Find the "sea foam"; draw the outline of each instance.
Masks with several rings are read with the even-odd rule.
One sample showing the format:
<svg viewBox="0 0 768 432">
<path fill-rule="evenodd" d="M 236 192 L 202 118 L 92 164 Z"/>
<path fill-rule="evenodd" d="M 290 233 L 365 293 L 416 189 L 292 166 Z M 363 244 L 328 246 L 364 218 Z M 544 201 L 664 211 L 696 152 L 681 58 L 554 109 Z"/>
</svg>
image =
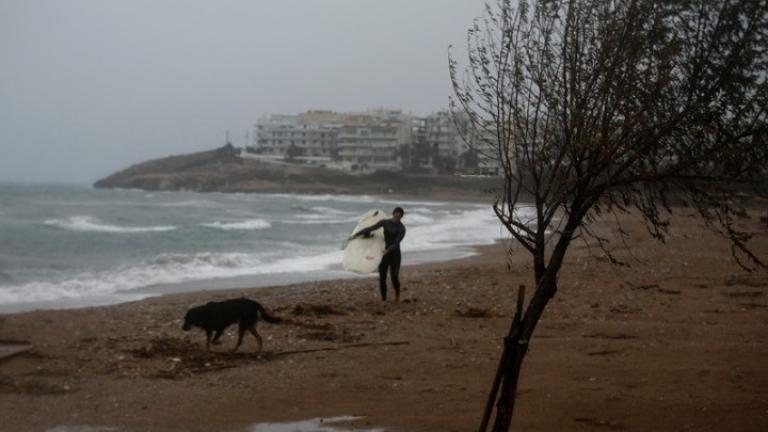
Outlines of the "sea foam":
<svg viewBox="0 0 768 432">
<path fill-rule="evenodd" d="M 134 233 L 171 231 L 178 228 L 174 226 L 150 226 L 146 227 L 128 226 L 122 226 L 107 224 L 92 216 L 74 216 L 64 219 L 49 219 L 44 222 L 45 225 L 52 226 L 72 231 L 87 232 L 118 233 Z"/>
<path fill-rule="evenodd" d="M 218 221 L 210 223 L 200 224 L 206 227 L 227 230 L 256 230 L 267 229 L 271 227 L 271 223 L 262 219 L 252 219 L 250 220 L 232 222 L 222 222 Z"/>
</svg>

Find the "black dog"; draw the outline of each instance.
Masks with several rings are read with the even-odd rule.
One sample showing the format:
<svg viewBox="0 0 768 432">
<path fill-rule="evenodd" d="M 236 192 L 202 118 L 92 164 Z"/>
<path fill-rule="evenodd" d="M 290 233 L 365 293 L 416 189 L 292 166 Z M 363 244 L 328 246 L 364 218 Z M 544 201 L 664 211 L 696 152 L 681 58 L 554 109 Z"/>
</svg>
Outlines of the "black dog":
<svg viewBox="0 0 768 432">
<path fill-rule="evenodd" d="M 186 314 L 184 319 L 183 330 L 187 331 L 193 327 L 198 327 L 206 331 L 206 350 L 210 350 L 210 343 L 219 345 L 219 339 L 226 328 L 234 323 L 238 323 L 238 341 L 233 351 L 237 350 L 242 343 L 245 332 L 249 331 L 257 340 L 259 353 L 262 348 L 262 339 L 255 328 L 259 317 L 270 323 L 275 324 L 282 322 L 280 318 L 270 316 L 259 302 L 243 298 L 219 302 L 210 302 L 204 305 L 192 308 Z"/>
</svg>

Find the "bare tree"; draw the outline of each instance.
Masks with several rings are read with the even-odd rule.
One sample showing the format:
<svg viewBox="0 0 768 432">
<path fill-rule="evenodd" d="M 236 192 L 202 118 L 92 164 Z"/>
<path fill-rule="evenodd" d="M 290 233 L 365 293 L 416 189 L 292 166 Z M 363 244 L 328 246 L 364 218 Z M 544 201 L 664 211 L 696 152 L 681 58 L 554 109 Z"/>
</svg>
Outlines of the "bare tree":
<svg viewBox="0 0 768 432">
<path fill-rule="evenodd" d="M 469 122 L 465 138 L 482 155 L 498 161 L 504 174 L 501 192 L 493 208 L 501 223 L 533 259 L 534 289 L 527 306 L 514 320 L 480 431 L 484 431 L 494 402 L 497 410 L 493 431 L 509 431 L 517 379 L 529 342 L 549 300 L 557 293 L 558 275 L 571 242 L 578 237 L 592 238 L 613 263 L 618 261 L 605 246 L 608 240 L 595 234 L 593 225 L 599 215 L 638 210 L 653 237 L 665 241 L 673 203 L 694 208 L 709 227 L 731 241 L 734 258 L 745 268 L 766 267 L 749 248 L 749 234 L 739 229 L 736 222 L 744 204 L 735 197 L 734 190 L 753 191 L 768 165 L 767 117 L 768 97 L 768 5 L 765 0 L 684 0 L 680 1 L 622 0 L 543 0 L 536 2 L 501 0 L 491 4 L 468 32 L 468 62 L 462 66 L 451 56 L 449 68 L 455 95 L 451 102 L 453 112 Z M 524 204 L 532 207 L 535 212 L 516 212 Z M 529 221 L 521 215 L 535 214 Z"/>
</svg>

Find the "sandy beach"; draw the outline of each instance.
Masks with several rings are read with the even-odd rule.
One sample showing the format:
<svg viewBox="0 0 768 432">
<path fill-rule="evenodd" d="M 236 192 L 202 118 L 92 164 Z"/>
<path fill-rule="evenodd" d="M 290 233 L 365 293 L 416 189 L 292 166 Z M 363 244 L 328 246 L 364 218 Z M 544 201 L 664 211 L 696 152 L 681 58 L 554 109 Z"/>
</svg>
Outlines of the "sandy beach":
<svg viewBox="0 0 768 432">
<path fill-rule="evenodd" d="M 0 315 L 0 341 L 31 341 L 31 350 L 0 361 L 0 431 L 43 431 L 79 427 L 121 431 L 244 431 L 256 423 L 354 415 L 363 417 L 348 426 L 399 431 L 472 431 L 477 427 L 513 308 L 515 287 L 532 282 L 528 256 L 519 250 L 508 259 L 504 243 L 478 248 L 478 255 L 462 260 L 406 267 L 402 270 L 403 302 L 380 302 L 375 279 L 312 282 L 280 287 L 174 294 L 111 306 Z M 652 240 L 638 219 L 624 215 L 618 220 L 631 234 L 628 251 L 620 241 L 611 246 L 631 267 L 610 266 L 591 244 L 575 241 L 561 276 L 560 287 L 537 330 L 524 365 L 513 429 L 531 431 L 768 431 L 768 272 L 744 273 L 731 258 L 729 243 L 708 233 L 701 222 L 684 214 L 675 216 L 667 245 Z M 190 306 L 243 295 L 257 300 L 286 321 L 281 325 L 258 324 L 265 341 L 264 353 L 257 357 L 255 339 L 248 337 L 238 353 L 226 352 L 235 342 L 232 328 L 214 352 L 205 353 L 202 331 L 182 332 L 181 319 Z M 759 256 L 768 257 L 768 232 L 756 212 L 741 222 L 756 235 L 753 243 Z M 616 238 L 616 222 L 605 222 L 599 231 Z"/>
</svg>

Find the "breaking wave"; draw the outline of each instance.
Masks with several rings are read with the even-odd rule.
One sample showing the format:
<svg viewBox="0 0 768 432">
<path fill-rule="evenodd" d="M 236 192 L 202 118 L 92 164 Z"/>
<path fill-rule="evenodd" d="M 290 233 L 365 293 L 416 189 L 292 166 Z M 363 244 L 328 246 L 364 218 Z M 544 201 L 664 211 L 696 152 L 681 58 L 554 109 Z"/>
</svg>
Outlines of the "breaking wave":
<svg viewBox="0 0 768 432">
<path fill-rule="evenodd" d="M 147 227 L 127 226 L 122 226 L 107 224 L 100 221 L 97 218 L 89 216 L 74 216 L 64 219 L 49 219 L 44 222 L 45 225 L 52 226 L 72 231 L 85 232 L 120 233 L 134 233 L 171 231 L 178 228 L 174 226 L 151 226 Z"/>
<path fill-rule="evenodd" d="M 285 256 L 265 262 L 258 256 L 252 254 L 234 253 L 161 254 L 144 263 L 100 272 L 84 272 L 64 281 L 54 282 L 32 282 L 20 285 L 0 285 L 0 304 L 5 305 L 20 303 L 41 302 L 63 299 L 72 299 L 127 294 L 134 290 L 151 286 L 265 274 L 277 274 L 291 272 L 304 272 L 324 270 L 342 261 L 342 253 L 339 249 L 329 252 L 320 252 L 306 256 Z"/>
<path fill-rule="evenodd" d="M 209 223 L 200 224 L 206 227 L 227 230 L 258 230 L 271 228 L 272 225 L 269 222 L 262 219 L 254 219 L 235 222 L 222 222 L 218 221 Z"/>
</svg>

